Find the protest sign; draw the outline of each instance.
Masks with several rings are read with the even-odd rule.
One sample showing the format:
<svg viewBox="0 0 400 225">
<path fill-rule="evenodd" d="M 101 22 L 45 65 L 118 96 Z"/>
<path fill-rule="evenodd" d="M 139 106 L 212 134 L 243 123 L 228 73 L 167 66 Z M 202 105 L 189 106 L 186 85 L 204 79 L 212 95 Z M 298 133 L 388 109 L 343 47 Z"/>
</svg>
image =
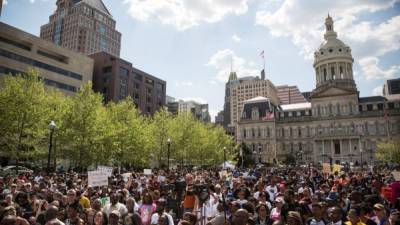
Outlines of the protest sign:
<svg viewBox="0 0 400 225">
<path fill-rule="evenodd" d="M 322 164 L 323 168 L 323 173 L 329 174 L 331 171 L 331 167 L 329 163 L 324 163 Z"/>
<path fill-rule="evenodd" d="M 100 199 L 101 203 L 101 204 L 103 207 L 110 202 L 110 197 L 103 197 Z"/>
<path fill-rule="evenodd" d="M 97 169 L 98 171 L 102 171 L 103 172 L 106 174 L 107 174 L 108 177 L 111 177 L 112 175 L 113 169 L 112 167 L 104 166 L 98 166 Z"/>
<path fill-rule="evenodd" d="M 144 174 L 147 175 L 151 175 L 152 174 L 152 170 L 150 169 L 144 169 Z"/>
<path fill-rule="evenodd" d="M 103 186 L 107 186 L 108 184 L 108 175 L 103 171 L 97 170 L 95 171 L 88 171 L 88 186 L 93 187 Z"/>
</svg>

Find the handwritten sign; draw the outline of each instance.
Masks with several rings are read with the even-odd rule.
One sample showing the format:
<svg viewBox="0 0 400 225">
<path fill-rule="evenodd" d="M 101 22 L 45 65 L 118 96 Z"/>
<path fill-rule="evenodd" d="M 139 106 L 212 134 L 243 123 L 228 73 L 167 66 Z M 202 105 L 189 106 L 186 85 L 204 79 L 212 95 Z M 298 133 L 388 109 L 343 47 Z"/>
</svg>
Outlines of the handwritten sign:
<svg viewBox="0 0 400 225">
<path fill-rule="evenodd" d="M 103 186 L 107 186 L 108 184 L 108 174 L 107 174 L 103 171 L 98 170 L 94 171 L 88 171 L 88 186 L 93 187 Z"/>
<path fill-rule="evenodd" d="M 108 177 L 111 177 L 112 175 L 113 169 L 112 167 L 104 166 L 98 166 L 97 169 L 98 171 L 102 171 L 106 174 L 107 174 Z"/>
</svg>

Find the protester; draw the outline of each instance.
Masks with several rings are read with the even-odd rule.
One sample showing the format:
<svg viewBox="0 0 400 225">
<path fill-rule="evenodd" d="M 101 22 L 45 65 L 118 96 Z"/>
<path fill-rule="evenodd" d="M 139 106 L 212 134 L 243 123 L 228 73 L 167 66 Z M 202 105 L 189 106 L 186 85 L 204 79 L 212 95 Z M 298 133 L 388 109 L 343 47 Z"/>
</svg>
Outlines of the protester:
<svg viewBox="0 0 400 225">
<path fill-rule="evenodd" d="M 216 169 L 193 169 L 183 168 L 167 172 L 160 170 L 153 170 L 152 175 L 133 170 L 127 178 L 115 173 L 110 176 L 108 185 L 94 187 L 89 185 L 87 173 L 77 173 L 72 171 L 55 174 L 38 173 L 34 174 L 22 174 L 18 176 L 8 176 L 0 179 L 0 224 L 58 225 L 110 225 L 226 225 L 376 225 L 400 225 L 399 218 L 400 203 L 399 196 L 393 196 L 381 191 L 398 186 L 389 170 L 357 171 L 347 170 L 324 175 L 317 167 L 309 167 L 270 167 L 239 169 L 222 173 Z M 399 193 L 397 189 L 391 189 L 393 194 Z"/>
</svg>

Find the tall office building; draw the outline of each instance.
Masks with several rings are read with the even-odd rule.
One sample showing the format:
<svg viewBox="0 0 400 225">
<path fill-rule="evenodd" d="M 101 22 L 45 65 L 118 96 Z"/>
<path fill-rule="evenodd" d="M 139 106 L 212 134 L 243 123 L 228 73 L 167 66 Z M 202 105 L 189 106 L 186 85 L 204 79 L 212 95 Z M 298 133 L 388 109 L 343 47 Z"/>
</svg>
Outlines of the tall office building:
<svg viewBox="0 0 400 225">
<path fill-rule="evenodd" d="M 93 64 L 93 60 L 86 56 L 61 47 L 18 29 L 1 22 L 0 23 L 0 76 L 5 75 L 25 74 L 31 69 L 37 70 L 39 75 L 47 86 L 55 87 L 68 95 L 72 95 L 78 91 L 80 86 L 92 80 Z"/>
<path fill-rule="evenodd" d="M 307 102 L 305 97 L 304 96 L 299 90 L 297 86 L 294 86 L 282 85 L 276 87 L 278 91 L 278 96 L 281 102 L 281 104 L 289 104 L 302 103 Z"/>
<path fill-rule="evenodd" d="M 121 37 L 121 33 L 116 30 L 116 23 L 102 1 L 103 0 L 57 0 L 57 9 L 49 18 L 49 23 L 41 26 L 40 33 L 40 37 L 61 46 L 87 55 L 98 52 L 103 51 L 115 56 L 119 57 L 120 53 Z"/>
<path fill-rule="evenodd" d="M 211 117 L 210 116 L 208 109 L 208 104 L 203 104 L 193 101 L 187 101 L 179 100 L 178 103 L 178 114 L 188 113 L 192 113 L 194 117 L 205 122 L 210 122 Z"/>
</svg>

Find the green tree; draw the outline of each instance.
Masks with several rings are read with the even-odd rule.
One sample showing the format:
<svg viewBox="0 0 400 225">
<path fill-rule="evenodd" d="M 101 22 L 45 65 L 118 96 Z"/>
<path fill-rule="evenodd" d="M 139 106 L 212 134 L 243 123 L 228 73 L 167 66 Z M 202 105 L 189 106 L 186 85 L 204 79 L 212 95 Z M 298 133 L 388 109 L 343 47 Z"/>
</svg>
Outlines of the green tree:
<svg viewBox="0 0 400 225">
<path fill-rule="evenodd" d="M 147 158 L 145 135 L 145 120 L 139 113 L 134 104 L 132 99 L 129 97 L 124 100 L 117 103 L 110 103 L 107 107 L 107 116 L 113 127 L 112 132 L 108 135 L 110 142 L 106 145 L 111 153 L 112 151 L 112 158 L 119 164 L 132 165 L 140 165 L 148 161 Z"/>
<path fill-rule="evenodd" d="M 390 140 L 392 141 L 384 142 L 379 142 L 377 145 L 377 152 L 375 153 L 375 157 L 380 161 L 387 163 L 389 162 L 400 163 L 400 141 L 398 140 Z"/>
<path fill-rule="evenodd" d="M 89 82 L 81 87 L 78 93 L 71 98 L 71 102 L 63 118 L 63 126 L 59 128 L 60 136 L 60 140 L 62 143 L 64 155 L 67 159 L 71 160 L 73 164 L 81 168 L 87 167 L 97 161 L 103 162 L 108 161 L 108 158 L 98 158 L 97 154 L 103 143 L 105 136 L 104 122 L 106 118 L 106 112 L 102 102 L 102 95 L 93 92 L 91 83 Z"/>
<path fill-rule="evenodd" d="M 157 158 L 157 164 L 161 166 L 163 164 L 167 164 L 166 160 L 167 158 L 167 141 L 170 136 L 171 122 L 173 118 L 172 114 L 165 108 L 163 108 L 156 113 L 150 121 L 148 128 L 149 133 L 148 138 L 149 136 L 148 148 L 149 150 L 154 149 L 155 154 L 156 152 L 155 158 Z"/>
<path fill-rule="evenodd" d="M 14 76 L 4 76 L 1 83 L 0 94 L 0 150 L 3 156 L 16 159 L 34 158 L 43 153 L 45 147 L 48 142 L 46 138 L 48 130 L 47 126 L 49 122 L 48 113 L 48 102 L 49 98 L 43 83 L 39 77 L 37 71 L 31 69 L 27 74 Z"/>
</svg>

